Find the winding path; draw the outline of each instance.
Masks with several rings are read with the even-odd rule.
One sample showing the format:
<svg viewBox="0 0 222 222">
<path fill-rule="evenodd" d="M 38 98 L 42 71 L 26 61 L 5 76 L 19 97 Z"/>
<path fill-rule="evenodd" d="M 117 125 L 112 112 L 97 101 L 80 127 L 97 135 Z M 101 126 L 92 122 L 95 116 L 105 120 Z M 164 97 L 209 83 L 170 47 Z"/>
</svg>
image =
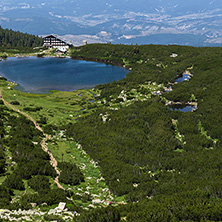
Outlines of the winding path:
<svg viewBox="0 0 222 222">
<path fill-rule="evenodd" d="M 46 144 L 46 141 L 50 139 L 52 137 L 49 135 L 44 133 L 43 129 L 37 124 L 36 123 L 35 119 L 26 113 L 16 108 L 16 107 L 5 100 L 4 99 L 2 95 L 2 91 L 0 87 L 0 98 L 4 103 L 6 106 L 19 113 L 26 117 L 31 121 L 32 121 L 36 128 L 43 133 L 44 137 L 40 143 L 41 146 L 44 152 L 48 153 L 50 157 L 50 164 L 52 165 L 56 172 L 57 176 L 54 181 L 57 184 L 58 188 L 65 190 L 65 189 L 59 182 L 60 171 L 58 170 L 57 166 L 58 164 L 52 153 L 49 150 Z"/>
</svg>

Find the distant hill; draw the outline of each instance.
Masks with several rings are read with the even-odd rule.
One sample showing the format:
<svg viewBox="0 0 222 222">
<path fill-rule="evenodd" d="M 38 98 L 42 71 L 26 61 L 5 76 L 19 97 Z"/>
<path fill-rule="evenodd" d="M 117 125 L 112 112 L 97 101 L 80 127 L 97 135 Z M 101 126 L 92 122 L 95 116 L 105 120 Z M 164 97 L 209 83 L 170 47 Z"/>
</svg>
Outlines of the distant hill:
<svg viewBox="0 0 222 222">
<path fill-rule="evenodd" d="M 200 46 L 222 46 L 222 23 L 221 19 L 222 9 L 222 0 L 186 0 L 188 1 L 174 0 L 168 1 L 158 0 L 154 1 L 150 0 L 121 0 L 117 1 L 109 0 L 105 1 L 101 0 L 97 0 L 93 1 L 89 0 L 78 1 L 56 0 L 52 2 L 48 0 L 40 1 L 31 0 L 22 2 L 18 0 L 2 0 L 0 6 L 0 25 L 5 28 L 9 28 L 37 35 L 44 35 L 54 33 L 64 36 L 69 40 L 73 40 L 74 45 L 80 44 L 83 40 L 87 40 L 89 43 L 94 42 L 101 42 L 124 43 L 129 44 L 133 43 L 144 44 L 174 44 Z"/>
<path fill-rule="evenodd" d="M 18 31 L 14 31 L 10 29 L 3 29 L 0 25 L 0 46 L 7 47 L 31 47 L 42 46 L 43 44 L 43 39 L 37 36 L 28 34 L 25 34 Z"/>
</svg>

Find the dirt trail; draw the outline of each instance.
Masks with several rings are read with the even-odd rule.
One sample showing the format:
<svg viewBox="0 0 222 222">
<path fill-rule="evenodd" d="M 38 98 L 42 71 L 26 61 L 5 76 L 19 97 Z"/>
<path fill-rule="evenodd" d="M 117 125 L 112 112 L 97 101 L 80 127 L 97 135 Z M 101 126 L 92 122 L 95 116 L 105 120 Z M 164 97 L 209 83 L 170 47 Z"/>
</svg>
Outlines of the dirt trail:
<svg viewBox="0 0 222 222">
<path fill-rule="evenodd" d="M 59 180 L 60 172 L 57 167 L 58 164 L 52 153 L 49 150 L 46 144 L 46 141 L 51 138 L 51 136 L 44 133 L 43 129 L 37 124 L 36 123 L 35 119 L 26 113 L 22 111 L 21 111 L 15 107 L 15 106 L 4 100 L 4 97 L 3 99 L 1 88 L 0 89 L 0 99 L 4 102 L 6 106 L 19 113 L 26 117 L 33 122 L 33 123 L 37 129 L 43 133 L 44 137 L 40 144 L 43 150 L 43 151 L 48 153 L 50 157 L 50 164 L 52 165 L 56 172 L 57 176 L 54 181 L 60 189 L 61 189 L 65 190 L 63 186 L 59 183 Z"/>
<path fill-rule="evenodd" d="M 63 186 L 59 183 L 59 180 L 60 172 L 57 167 L 57 162 L 55 158 L 54 158 L 52 153 L 48 150 L 48 148 L 46 144 L 46 141 L 51 138 L 51 136 L 46 134 L 44 134 L 45 138 L 43 138 L 43 139 L 40 144 L 41 144 L 42 149 L 49 154 L 50 158 L 50 163 L 53 167 L 55 170 L 57 174 L 57 176 L 54 181 L 60 189 L 61 189 L 65 190 Z M 38 127 L 40 131 L 42 131 L 43 132 L 41 128 L 38 125 L 36 128 Z"/>
</svg>

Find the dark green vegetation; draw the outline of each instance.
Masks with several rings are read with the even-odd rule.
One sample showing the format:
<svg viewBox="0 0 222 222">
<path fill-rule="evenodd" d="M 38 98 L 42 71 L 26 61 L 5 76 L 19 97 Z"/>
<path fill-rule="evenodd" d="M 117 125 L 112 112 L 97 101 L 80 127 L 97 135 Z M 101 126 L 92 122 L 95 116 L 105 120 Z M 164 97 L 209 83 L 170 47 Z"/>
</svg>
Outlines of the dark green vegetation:
<svg viewBox="0 0 222 222">
<path fill-rule="evenodd" d="M 3 145 L 1 142 L 0 147 L 0 174 L 1 174 L 5 172 L 5 157 Z M 0 126 L 1 124 L 1 128 L 3 128 L 3 124 L 1 121 Z M 3 136 L 3 132 L 2 131 L 0 135 Z"/>
<path fill-rule="evenodd" d="M 79 168 L 74 164 L 67 163 L 65 162 L 61 162 L 63 163 L 59 163 L 58 166 L 61 170 L 60 181 L 66 184 L 75 185 L 79 184 L 79 183 L 84 181 L 84 177 Z"/>
<path fill-rule="evenodd" d="M 109 187 L 116 195 L 126 195 L 128 204 L 119 208 L 122 217 L 127 217 L 127 221 L 197 221 L 206 220 L 213 221 L 222 220 L 222 215 L 219 209 L 222 207 L 222 190 L 220 185 L 222 181 L 222 161 L 221 157 L 222 153 L 221 141 L 222 129 L 222 118 L 221 114 L 222 100 L 222 67 L 222 48 L 199 48 L 175 46 L 133 46 L 96 44 L 77 48 L 73 53 L 73 58 L 78 58 L 102 61 L 125 66 L 132 69 L 125 79 L 105 85 L 98 86 L 102 91 L 99 99 L 103 101 L 104 106 L 99 108 L 91 115 L 80 119 L 76 124 L 67 126 L 67 133 L 83 146 L 87 153 L 91 155 L 99 164 Z M 174 82 L 175 78 L 187 69 L 194 75 L 190 80 L 173 86 L 173 91 L 159 96 L 155 96 L 145 101 L 134 101 L 126 107 L 124 101 L 132 100 L 132 88 L 145 95 L 149 90 L 144 87 L 149 81 L 160 83 Z M 183 102 L 198 101 L 198 109 L 193 112 L 184 113 L 177 111 L 170 111 L 165 105 L 166 99 Z M 111 103 L 119 100 L 118 111 L 110 109 Z M 177 57 L 171 57 L 172 53 L 177 53 Z M 179 130 L 179 140 L 177 134 Z"/>
<path fill-rule="evenodd" d="M 80 170 L 74 165 L 81 166 L 80 158 L 71 155 L 74 148 L 73 141 L 78 142 L 100 167 L 101 173 L 113 194 L 120 196 L 127 201 L 127 205 L 118 205 L 113 201 L 109 207 L 93 209 L 86 212 L 80 210 L 81 216 L 76 220 L 83 221 L 120 221 L 120 218 L 130 221 L 222 221 L 222 191 L 222 149 L 221 145 L 222 125 L 221 109 L 222 105 L 222 67 L 222 48 L 199 48 L 175 46 L 132 46 L 101 44 L 96 44 L 77 48 L 72 51 L 72 57 L 117 64 L 132 70 L 123 80 L 96 87 L 96 92 L 102 91 L 93 103 L 81 104 L 84 108 L 81 113 L 73 113 L 76 103 L 83 103 L 83 100 L 77 100 L 72 93 L 66 93 L 52 94 L 49 98 L 45 96 L 36 96 L 35 101 L 31 96 L 18 93 L 6 84 L 3 93 L 5 99 L 23 105 L 19 109 L 26 111 L 40 121 L 48 132 L 53 135 L 50 145 L 50 151 L 55 153 L 55 157 L 61 162 L 58 167 L 62 171 L 60 179 L 65 184 L 81 184 L 83 180 L 91 180 L 82 177 L 83 166 Z M 21 197 L 19 207 L 26 208 L 29 202 L 54 204 L 58 201 L 65 201 L 66 196 L 72 196 L 77 204 L 79 199 L 93 200 L 91 196 L 86 193 L 82 196 L 57 189 L 52 185 L 53 172 L 48 164 L 48 156 L 39 149 L 39 141 L 42 136 L 29 122 L 5 109 L 4 105 L 0 105 L 4 111 L 1 115 L 0 121 L 1 127 L 0 164 L 3 175 L 8 174 L 0 188 L 4 194 L 0 196 L 6 207 L 12 198 L 11 190 L 5 187 L 6 182 L 13 190 L 16 183 L 16 189 L 27 189 L 27 183 L 33 191 Z M 198 109 L 193 112 L 172 111 L 165 105 L 168 100 L 176 102 L 198 102 Z M 158 91 L 164 91 L 169 82 L 173 83 L 176 78 L 186 70 L 193 74 L 192 78 L 188 81 L 172 85 L 173 91 L 156 95 Z M 37 167 L 34 162 L 31 172 L 27 174 L 24 162 L 30 165 L 34 158 L 42 165 Z M 9 167 L 7 153 L 10 152 L 16 164 Z M 42 101 L 47 99 L 52 102 L 49 110 L 49 101 L 46 108 Z M 66 116 L 65 107 L 72 106 Z M 60 102 L 58 107 L 52 98 L 56 99 Z M 20 120 L 26 126 L 21 127 Z M 24 155 L 20 148 L 24 146 Z M 86 177 L 94 177 L 93 173 Z M 29 154 L 26 150 L 34 151 Z M 178 55 L 173 57 L 173 52 Z M 70 174 L 78 177 L 70 177 Z M 38 143 L 34 144 L 29 141 Z"/>
<path fill-rule="evenodd" d="M 36 47 L 41 47 L 43 44 L 43 39 L 39 37 L 34 35 L 26 34 L 16 31 L 14 31 L 10 29 L 3 29 L 0 25 L 0 58 L 6 59 L 9 55 L 10 56 L 17 54 L 20 54 L 37 52 L 40 50 L 38 49 L 32 49 Z"/>
<path fill-rule="evenodd" d="M 4 180 L 0 186 L 0 208 L 19 209 L 17 208 L 26 209 L 31 208 L 30 203 L 36 203 L 40 206 L 42 203 L 46 203 L 51 206 L 60 202 L 64 202 L 71 204 L 73 207 L 73 202 L 67 200 L 67 197 L 71 197 L 74 193 L 65 191 L 57 188 L 53 181 L 56 176 L 56 173 L 54 169 L 50 164 L 50 159 L 48 154 L 43 151 L 40 145 L 43 136 L 41 132 L 35 128 L 32 122 L 23 116 L 19 115 L 13 111 L 11 111 L 1 102 L 0 109 L 0 123 L 1 127 L 0 136 L 0 178 Z M 1 80 L 1 86 L 5 84 L 5 80 Z M 74 168 L 78 173 L 78 167 Z"/>
<path fill-rule="evenodd" d="M 50 187 L 49 178 L 45 177 L 47 176 L 40 175 L 39 175 L 32 177 L 28 182 L 28 184 L 31 188 L 35 190 L 35 191 L 44 190 L 46 189 L 47 191 Z"/>
<path fill-rule="evenodd" d="M 14 31 L 10 29 L 3 29 L 0 25 L 0 45 L 4 47 L 12 48 L 13 47 L 33 47 L 42 46 L 43 44 L 43 39 L 38 37 L 34 35 L 26 34 L 16 31 Z"/>
<path fill-rule="evenodd" d="M 28 120 L 24 117 L 20 117 L 10 116 L 7 123 L 10 127 L 10 129 L 7 140 L 5 137 L 4 142 L 8 148 L 14 158 L 12 160 L 16 162 L 16 167 L 13 173 L 15 177 L 19 180 L 20 178 L 25 179 L 30 179 L 32 175 L 39 175 L 37 174 L 55 177 L 55 172 L 49 162 L 49 156 L 42 149 L 39 143 L 40 142 L 41 140 L 40 136 L 42 136 L 40 132 L 34 127 L 33 123 Z M 36 146 L 33 142 L 38 143 Z M 18 187 L 11 187 L 15 189 Z"/>
<path fill-rule="evenodd" d="M 110 207 L 103 208 L 101 209 L 99 208 L 91 212 L 89 212 L 83 215 L 78 221 L 81 222 L 91 222 L 95 221 L 100 222 L 117 222 L 121 219 L 119 211 L 113 207 L 109 206 Z"/>
</svg>

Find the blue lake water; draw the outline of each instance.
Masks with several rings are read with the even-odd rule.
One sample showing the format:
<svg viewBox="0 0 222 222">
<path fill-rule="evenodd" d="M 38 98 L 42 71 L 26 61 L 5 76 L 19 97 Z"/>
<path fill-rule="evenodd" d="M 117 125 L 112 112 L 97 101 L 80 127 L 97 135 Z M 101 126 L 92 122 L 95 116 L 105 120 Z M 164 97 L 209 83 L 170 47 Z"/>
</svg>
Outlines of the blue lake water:
<svg viewBox="0 0 222 222">
<path fill-rule="evenodd" d="M 126 69 L 120 67 L 109 65 L 103 63 L 91 62 L 79 60 L 73 60 L 69 58 L 41 58 L 33 57 L 17 58 L 13 57 L 6 60 L 0 61 L 0 75 L 6 77 L 10 81 L 15 82 L 19 84 L 16 88 L 22 91 L 34 93 L 45 93 L 50 90 L 71 91 L 79 89 L 93 88 L 95 85 L 108 83 L 114 80 L 120 80 L 124 78 L 128 72 Z"/>
<path fill-rule="evenodd" d="M 176 111 L 189 112 L 190 112 L 196 109 L 196 107 L 191 105 L 181 104 L 175 104 L 170 106 L 170 110 Z"/>
<path fill-rule="evenodd" d="M 176 79 L 175 82 L 175 83 L 184 82 L 182 81 L 187 81 L 192 77 L 190 75 L 186 74 L 182 74 L 182 76 Z"/>
<path fill-rule="evenodd" d="M 195 110 L 198 109 L 194 106 L 186 104 L 171 104 L 173 105 L 168 105 L 170 109 L 170 110 L 177 111 L 186 112 L 190 112 Z M 182 74 L 182 75 L 175 79 L 175 83 L 180 83 L 184 81 L 189 81 L 191 77 L 191 75 L 187 74 Z M 168 90 L 166 92 L 172 91 L 172 87 L 170 86 Z"/>
</svg>

